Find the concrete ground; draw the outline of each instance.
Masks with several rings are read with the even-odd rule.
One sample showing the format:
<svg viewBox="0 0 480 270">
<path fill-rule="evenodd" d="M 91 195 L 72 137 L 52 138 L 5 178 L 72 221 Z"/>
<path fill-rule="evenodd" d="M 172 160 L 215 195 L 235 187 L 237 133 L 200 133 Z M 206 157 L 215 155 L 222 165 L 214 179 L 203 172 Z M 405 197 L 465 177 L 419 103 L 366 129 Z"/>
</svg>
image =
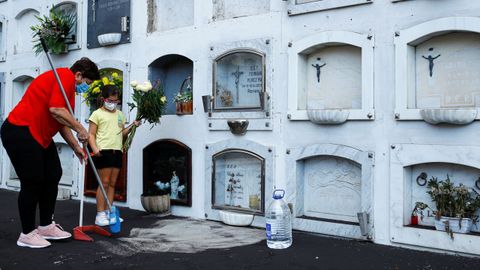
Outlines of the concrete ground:
<svg viewBox="0 0 480 270">
<path fill-rule="evenodd" d="M 71 240 L 53 243 L 51 247 L 37 250 L 17 247 L 16 242 L 20 229 L 16 204 L 17 193 L 0 189 L 0 270 L 19 269 L 170 269 L 330 269 L 420 269 L 428 270 L 443 269 L 480 269 L 480 258 L 472 258 L 411 250 L 378 245 L 368 242 L 338 239 L 310 233 L 294 232 L 294 244 L 286 250 L 272 250 L 267 248 L 264 238 L 264 231 L 259 229 L 230 227 L 225 226 L 220 223 L 172 217 L 159 218 L 149 215 L 144 212 L 127 209 L 119 209 L 124 220 L 120 234 L 110 238 L 94 236 L 96 241 L 92 243 Z M 55 220 L 67 230 L 71 231 L 78 223 L 79 201 L 58 201 Z M 85 221 L 93 221 L 95 210 L 94 204 L 86 204 Z"/>
</svg>

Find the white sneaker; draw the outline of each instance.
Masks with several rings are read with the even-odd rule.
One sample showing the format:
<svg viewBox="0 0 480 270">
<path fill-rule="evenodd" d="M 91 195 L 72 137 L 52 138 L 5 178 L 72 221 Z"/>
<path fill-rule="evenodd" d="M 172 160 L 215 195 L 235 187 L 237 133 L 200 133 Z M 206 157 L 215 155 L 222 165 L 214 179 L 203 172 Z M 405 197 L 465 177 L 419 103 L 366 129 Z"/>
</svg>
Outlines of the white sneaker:
<svg viewBox="0 0 480 270">
<path fill-rule="evenodd" d="M 110 223 L 108 218 L 105 212 L 101 211 L 103 212 L 98 212 L 95 219 L 95 224 L 99 226 L 108 226 Z"/>
</svg>

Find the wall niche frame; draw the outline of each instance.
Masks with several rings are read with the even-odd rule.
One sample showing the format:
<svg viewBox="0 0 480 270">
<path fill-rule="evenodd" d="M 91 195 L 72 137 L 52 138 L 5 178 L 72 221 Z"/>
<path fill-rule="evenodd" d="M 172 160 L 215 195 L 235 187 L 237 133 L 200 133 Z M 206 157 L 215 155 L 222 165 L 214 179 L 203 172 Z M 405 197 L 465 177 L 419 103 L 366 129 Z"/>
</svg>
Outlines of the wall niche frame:
<svg viewBox="0 0 480 270">
<path fill-rule="evenodd" d="M 214 157 L 227 153 L 246 153 L 256 159 L 263 160 L 262 166 L 263 168 L 263 183 L 262 196 L 261 204 L 260 211 L 247 211 L 242 213 L 254 215 L 252 226 L 259 227 L 264 227 L 265 225 L 264 211 L 272 201 L 271 191 L 273 191 L 274 185 L 274 169 L 273 165 L 275 153 L 273 148 L 271 147 L 247 140 L 232 139 L 206 145 L 205 159 L 206 161 L 205 166 L 205 218 L 212 220 L 221 220 L 220 211 L 239 212 L 229 208 L 221 207 L 220 208 L 213 205 L 213 185 L 215 176 L 214 173 Z"/>
<path fill-rule="evenodd" d="M 180 92 L 182 88 L 182 85 L 189 77 L 191 82 L 192 102 L 196 98 L 195 93 L 194 62 L 191 58 L 184 55 L 171 53 L 173 54 L 166 54 L 159 57 L 152 61 L 148 66 L 148 77 L 154 87 L 158 81 L 162 84 L 163 90 L 167 100 L 167 105 L 165 115 L 177 115 L 176 104 L 173 100 L 176 94 Z M 185 115 L 190 115 L 194 113 L 194 108 L 192 108 L 192 112 L 188 114 L 182 114 Z"/>
<path fill-rule="evenodd" d="M 420 120 L 429 121 L 428 117 L 423 117 L 428 114 L 427 109 L 409 108 L 409 105 L 415 102 L 416 85 L 415 64 L 416 46 L 430 39 L 458 32 L 462 32 L 480 34 L 480 19 L 473 17 L 446 17 L 425 22 L 396 32 L 394 41 L 395 47 L 395 112 L 394 116 L 396 120 Z M 480 120 L 480 107 L 472 107 L 471 121 L 466 121 L 462 124 L 467 124 L 474 120 Z M 453 108 L 449 111 L 462 111 L 457 108 Z M 448 109 L 440 108 L 443 110 L 448 114 Z M 443 116 L 445 119 L 449 116 Z"/>
<path fill-rule="evenodd" d="M 340 109 L 349 113 L 345 120 L 374 120 L 375 116 L 374 105 L 374 38 L 371 34 L 361 34 L 353 32 L 341 31 L 324 31 L 293 42 L 289 44 L 288 59 L 289 57 L 288 88 L 288 111 L 287 118 L 294 121 L 299 120 L 309 120 L 307 109 L 307 92 L 305 80 L 302 76 L 306 76 L 307 72 L 305 68 L 307 65 L 307 59 L 310 54 L 320 49 L 333 46 L 346 45 L 361 48 L 361 109 Z"/>
<path fill-rule="evenodd" d="M 6 61 L 7 50 L 6 45 L 7 47 L 7 20 L 5 16 L 0 14 L 0 62 L 2 62 Z"/>
<path fill-rule="evenodd" d="M 290 3 L 288 4 L 287 15 L 292 16 L 299 15 L 308 13 L 321 11 L 333 9 L 342 8 L 353 6 L 373 3 L 373 0 L 290 0 Z"/>
<path fill-rule="evenodd" d="M 373 168 L 375 161 L 375 157 L 373 152 L 365 151 L 349 146 L 336 144 L 314 144 L 301 147 L 287 149 L 286 162 L 286 177 L 291 180 L 287 182 L 287 188 L 286 201 L 293 204 L 293 228 L 299 230 L 310 231 L 325 234 L 358 239 L 372 239 L 374 235 L 373 198 Z M 330 218 L 320 218 L 313 216 L 309 216 L 306 206 L 305 198 L 305 187 L 307 184 L 305 179 L 299 179 L 304 177 L 306 167 L 308 161 L 315 161 L 316 158 L 338 159 L 356 165 L 360 171 L 360 212 L 366 212 L 368 217 L 367 235 L 362 235 L 358 220 L 347 222 Z"/>
<path fill-rule="evenodd" d="M 131 101 L 131 97 L 130 74 L 130 70 L 131 66 L 129 62 L 125 62 L 120 60 L 104 60 L 97 62 L 98 70 L 118 70 L 122 72 L 123 79 L 122 100 L 122 107 L 121 109 L 124 113 L 126 118 L 126 124 L 130 123 L 130 110 L 127 103 Z M 83 112 L 84 121 L 88 124 L 88 119 L 90 115 L 90 111 L 88 106 L 84 105 L 87 109 Z"/>
<path fill-rule="evenodd" d="M 82 41 L 83 21 L 84 23 L 83 14 L 83 1 L 79 0 L 55 0 L 52 4 L 47 6 L 48 10 L 57 9 L 57 8 L 63 11 L 68 11 L 75 10 L 76 18 L 75 30 L 71 33 L 75 36 L 75 41 L 68 44 L 68 49 L 69 51 L 73 50 L 77 50 L 81 49 L 82 45 Z"/>
<path fill-rule="evenodd" d="M 238 41 L 211 45 L 210 50 L 211 70 L 212 78 L 210 86 L 212 90 L 210 94 L 211 100 L 208 106 L 208 126 L 209 130 L 230 130 L 228 122 L 234 120 L 243 119 L 249 122 L 247 130 L 273 130 L 271 114 L 271 87 L 273 80 L 273 76 L 271 68 L 273 66 L 272 45 L 272 39 L 266 38 L 260 38 L 258 39 Z M 216 61 L 236 54 L 241 53 L 249 54 L 262 58 L 262 67 L 259 67 L 255 64 L 257 70 L 248 71 L 239 69 L 235 71 L 242 73 L 239 78 L 240 82 L 243 75 L 254 76 L 249 80 L 255 80 L 254 84 L 261 84 L 263 94 L 258 94 L 258 98 L 260 102 L 261 106 L 245 108 L 228 109 L 224 108 L 219 110 L 213 104 L 217 98 L 215 92 L 217 88 L 215 84 L 216 80 L 215 77 L 218 72 L 216 69 Z M 258 72 L 262 70 L 262 83 L 258 82 L 259 78 L 258 74 L 249 72 Z M 250 84 L 247 78 L 245 84 Z M 233 76 L 234 71 L 228 74 Z M 232 77 L 234 81 L 237 79 Z"/>
<path fill-rule="evenodd" d="M 454 242 L 445 231 L 439 231 L 432 229 L 409 226 L 410 222 L 410 216 L 412 211 L 411 206 L 406 198 L 410 192 L 408 189 L 408 182 L 412 182 L 412 176 L 414 180 L 417 175 L 412 175 L 412 166 L 434 163 L 439 163 L 465 166 L 480 170 L 480 147 L 469 145 L 432 145 L 410 144 L 392 144 L 390 147 L 390 200 L 389 204 L 390 214 L 390 241 L 393 243 L 438 249 L 469 254 L 480 255 L 479 234 L 466 234 L 454 233 Z"/>
<path fill-rule="evenodd" d="M 39 16 L 43 14 L 38 10 L 42 10 L 38 7 L 30 7 L 26 8 L 20 7 L 12 13 L 17 15 L 14 16 L 15 27 L 13 28 L 17 31 L 11 36 L 14 38 L 13 49 L 13 53 L 15 55 L 28 53 L 33 55 L 33 44 L 32 35 L 33 33 L 30 28 L 33 25 L 37 25 L 38 21 L 34 16 Z"/>
</svg>

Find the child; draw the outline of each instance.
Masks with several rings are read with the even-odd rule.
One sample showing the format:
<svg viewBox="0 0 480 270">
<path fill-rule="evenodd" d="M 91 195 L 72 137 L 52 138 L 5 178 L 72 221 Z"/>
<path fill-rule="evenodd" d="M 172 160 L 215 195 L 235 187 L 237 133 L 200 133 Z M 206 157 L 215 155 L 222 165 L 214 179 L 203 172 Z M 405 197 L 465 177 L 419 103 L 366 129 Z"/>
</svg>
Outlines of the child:
<svg viewBox="0 0 480 270">
<path fill-rule="evenodd" d="M 140 121 L 136 121 L 128 127 L 124 129 L 125 117 L 121 111 L 116 109 L 116 106 L 119 102 L 119 89 L 113 85 L 106 85 L 101 88 L 101 93 L 100 100 L 102 104 L 100 108 L 93 112 L 89 119 L 89 132 L 90 136 L 89 141 L 93 155 L 93 159 L 109 201 L 112 205 L 114 197 L 115 186 L 122 164 L 122 151 L 123 141 L 127 136 L 133 125 L 139 126 Z M 109 221 L 108 206 L 99 187 L 96 194 L 97 206 L 97 212 L 95 224 L 101 226 L 106 226 L 116 221 Z"/>
</svg>

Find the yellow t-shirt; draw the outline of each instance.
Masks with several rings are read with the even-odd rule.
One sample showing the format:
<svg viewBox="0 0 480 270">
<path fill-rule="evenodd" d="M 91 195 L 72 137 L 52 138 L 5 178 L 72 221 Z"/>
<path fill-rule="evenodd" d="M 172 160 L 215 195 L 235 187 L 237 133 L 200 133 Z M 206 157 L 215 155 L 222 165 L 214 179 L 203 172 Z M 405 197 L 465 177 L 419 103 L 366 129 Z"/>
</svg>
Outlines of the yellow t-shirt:
<svg viewBox="0 0 480 270">
<path fill-rule="evenodd" d="M 121 111 L 117 110 L 113 112 L 106 111 L 100 108 L 94 111 L 90 117 L 89 120 L 97 125 L 96 140 L 97 147 L 101 150 L 113 149 L 114 150 L 122 150 L 123 140 L 122 134 L 121 132 L 123 128 L 126 121 L 124 114 Z"/>
</svg>

